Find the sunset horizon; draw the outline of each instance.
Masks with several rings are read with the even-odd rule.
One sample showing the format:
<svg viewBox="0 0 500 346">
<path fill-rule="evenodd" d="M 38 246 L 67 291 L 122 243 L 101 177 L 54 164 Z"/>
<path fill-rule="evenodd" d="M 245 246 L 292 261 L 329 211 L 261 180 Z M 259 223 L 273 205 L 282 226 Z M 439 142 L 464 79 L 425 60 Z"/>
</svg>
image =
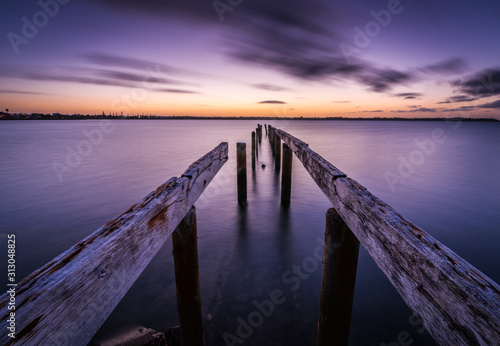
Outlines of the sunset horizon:
<svg viewBox="0 0 500 346">
<path fill-rule="evenodd" d="M 219 1 L 208 4 L 149 1 L 138 3 L 131 1 L 95 0 L 84 4 L 59 0 L 4 4 L 0 63 L 0 108 L 15 113 L 110 114 L 141 114 L 186 116 L 369 117 L 443 117 L 500 118 L 500 78 L 499 47 L 493 44 L 500 29 L 494 14 L 499 5 L 493 2 L 479 6 L 463 4 L 438 4 L 430 2 L 391 1 L 328 4 L 319 1 L 303 4 L 296 0 L 284 7 L 263 2 L 232 1 L 232 5 Z"/>
</svg>

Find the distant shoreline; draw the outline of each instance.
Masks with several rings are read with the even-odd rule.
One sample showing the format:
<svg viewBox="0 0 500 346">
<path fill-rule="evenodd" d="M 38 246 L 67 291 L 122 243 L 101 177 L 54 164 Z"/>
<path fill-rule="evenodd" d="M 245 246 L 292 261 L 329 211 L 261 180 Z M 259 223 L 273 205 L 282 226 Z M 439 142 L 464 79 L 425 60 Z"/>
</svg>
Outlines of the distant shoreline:
<svg viewBox="0 0 500 346">
<path fill-rule="evenodd" d="M 38 114 L 23 115 L 0 113 L 0 120 L 86 120 L 99 119 L 122 120 L 294 120 L 320 121 L 329 120 L 350 121 L 354 120 L 359 121 L 452 121 L 481 122 L 499 122 L 499 119 L 489 118 L 465 118 L 461 117 L 447 118 L 405 118 L 395 117 L 391 118 L 385 117 L 372 117 L 368 118 L 362 117 L 351 118 L 347 117 L 255 117 L 251 116 L 245 117 L 227 117 L 181 116 L 129 116 L 107 115 L 88 115 Z"/>
</svg>

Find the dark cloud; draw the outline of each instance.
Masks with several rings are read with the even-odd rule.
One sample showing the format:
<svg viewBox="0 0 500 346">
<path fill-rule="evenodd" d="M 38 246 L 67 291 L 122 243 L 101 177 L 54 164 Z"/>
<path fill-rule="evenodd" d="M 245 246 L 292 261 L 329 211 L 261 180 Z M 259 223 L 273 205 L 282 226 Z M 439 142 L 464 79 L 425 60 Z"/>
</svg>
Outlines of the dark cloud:
<svg viewBox="0 0 500 346">
<path fill-rule="evenodd" d="M 340 103 L 341 104 L 346 103 L 350 103 L 353 101 L 344 100 L 342 101 L 333 101 L 330 103 Z"/>
<path fill-rule="evenodd" d="M 404 99 L 415 99 L 422 96 L 423 95 L 422 93 L 408 92 L 406 93 L 401 93 L 395 94 L 395 96 L 400 97 Z"/>
<path fill-rule="evenodd" d="M 338 25 L 342 20 L 341 10 L 324 1 L 316 0 L 307 1 L 289 0 L 286 5 L 262 0 L 245 1 L 238 5 L 231 11 L 225 12 L 224 31 L 221 28 L 217 12 L 210 1 L 202 2 L 193 0 L 179 1 L 149 0 L 142 1 L 124 0 L 93 0 L 123 10 L 138 12 L 145 12 L 167 18 L 187 19 L 195 25 L 199 24 L 220 34 L 223 50 L 236 61 L 260 66 L 280 72 L 298 79 L 317 82 L 346 81 L 355 81 L 375 92 L 389 92 L 394 86 L 401 85 L 417 80 L 417 76 L 423 72 L 442 73 L 455 73 L 462 70 L 465 64 L 460 57 L 408 71 L 401 71 L 377 66 L 361 59 L 352 58 L 347 60 L 339 45 L 346 40 L 339 33 Z M 124 64 L 136 67 L 144 65 L 144 61 L 130 60 L 125 61 L 98 57 L 90 57 L 95 61 L 101 63 Z M 279 91 L 271 88 L 266 90 Z"/>
<path fill-rule="evenodd" d="M 466 111 L 471 111 L 476 110 L 479 108 L 476 106 L 460 106 L 462 107 L 447 109 L 442 109 L 443 112 L 449 112 Z"/>
<path fill-rule="evenodd" d="M 130 82 L 140 82 L 150 84 L 150 83 L 161 84 L 185 84 L 184 82 L 176 81 L 176 80 L 159 77 L 153 76 L 152 74 L 148 74 L 144 75 L 126 72 L 119 71 L 105 70 L 95 70 L 95 73 L 100 76 L 108 79 L 119 80 Z"/>
<path fill-rule="evenodd" d="M 260 83 L 262 84 L 251 84 L 251 86 L 257 89 L 259 89 L 271 91 L 287 91 L 291 89 L 275 85 L 264 83 Z"/>
<path fill-rule="evenodd" d="M 174 66 L 147 60 L 131 58 L 126 56 L 120 56 L 111 54 L 96 52 L 87 52 L 77 55 L 84 62 L 95 65 L 120 69 L 128 69 L 141 71 L 141 75 L 156 75 L 160 74 L 177 75 L 189 76 L 208 77 L 214 77 L 207 74 L 190 70 L 179 68 Z"/>
<path fill-rule="evenodd" d="M 0 89 L 0 93 L 7 94 L 19 94 L 36 95 L 48 95 L 44 93 L 25 91 L 13 90 L 7 89 Z"/>
<path fill-rule="evenodd" d="M 439 109 L 434 108 L 418 107 L 420 108 L 416 108 L 409 110 L 400 110 L 392 111 L 390 112 L 401 113 L 410 113 L 425 112 L 434 113 L 440 111 Z"/>
<path fill-rule="evenodd" d="M 49 74 L 41 73 L 28 72 L 19 76 L 20 78 L 25 79 L 39 81 L 49 81 L 66 82 L 70 82 L 84 84 L 90 84 L 102 86 L 113 86 L 126 87 L 131 88 L 136 86 L 130 83 L 124 82 L 117 80 L 96 78 L 92 77 L 77 76 Z"/>
<path fill-rule="evenodd" d="M 104 86 L 112 86 L 130 88 L 134 88 L 155 90 L 160 92 L 181 93 L 189 93 L 193 94 L 198 92 L 189 90 L 169 88 L 161 88 L 165 85 L 178 84 L 188 84 L 164 78 L 145 75 L 145 76 L 128 72 L 107 70 L 99 70 L 74 68 L 72 73 L 57 73 L 48 71 L 44 72 L 35 72 L 28 70 L 17 70 L 13 69 L 9 71 L 1 70 L 0 76 L 37 81 L 48 81 L 86 84 Z"/>
<path fill-rule="evenodd" d="M 494 68 L 481 71 L 463 80 L 456 81 L 451 84 L 459 89 L 456 90 L 464 94 L 470 95 L 476 98 L 487 97 L 500 94 L 500 68 Z"/>
<path fill-rule="evenodd" d="M 265 101 L 261 101 L 257 103 L 259 104 L 287 104 L 287 103 L 283 101 L 273 100 L 267 100 Z"/>
<path fill-rule="evenodd" d="M 456 95 L 458 96 L 453 96 L 448 98 L 447 100 L 439 102 L 436 103 L 440 104 L 446 104 L 460 102 L 469 102 L 477 100 L 478 98 L 473 97 L 466 95 Z"/>
<path fill-rule="evenodd" d="M 392 69 L 380 70 L 371 68 L 371 70 L 365 70 L 364 73 L 359 76 L 361 82 L 369 86 L 371 91 L 378 92 L 385 92 L 390 90 L 393 86 L 403 84 L 410 81 L 415 77 L 408 73 L 397 71 Z"/>
<path fill-rule="evenodd" d="M 131 69 L 146 71 L 149 70 L 156 70 L 161 69 L 165 72 L 169 72 L 171 73 L 177 71 L 177 69 L 171 66 L 150 61 L 119 56 L 95 52 L 91 52 L 78 55 L 84 61 L 96 65 L 103 66 L 107 66 Z"/>
<path fill-rule="evenodd" d="M 174 93 L 193 94 L 199 94 L 199 92 L 189 90 L 179 89 L 174 89 L 164 88 L 156 89 L 156 88 L 152 90 L 156 92 L 169 93 Z"/>
<path fill-rule="evenodd" d="M 435 74 L 446 75 L 459 74 L 469 70 L 469 67 L 462 58 L 453 58 L 434 64 L 424 66 L 419 70 L 425 73 L 431 73 Z"/>
<path fill-rule="evenodd" d="M 476 106 L 479 108 L 500 108 L 500 99 L 498 100 L 488 103 Z"/>
<path fill-rule="evenodd" d="M 364 113 L 376 113 L 383 112 L 383 110 L 373 110 L 369 111 L 361 111 Z"/>
</svg>

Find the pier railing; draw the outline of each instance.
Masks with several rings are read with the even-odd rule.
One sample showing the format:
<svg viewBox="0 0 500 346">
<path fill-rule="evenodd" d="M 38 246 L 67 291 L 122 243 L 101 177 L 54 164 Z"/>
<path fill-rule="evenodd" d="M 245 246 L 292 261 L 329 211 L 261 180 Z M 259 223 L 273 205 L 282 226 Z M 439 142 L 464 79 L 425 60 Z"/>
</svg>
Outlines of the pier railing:
<svg viewBox="0 0 500 346">
<path fill-rule="evenodd" d="M 92 234 L 22 280 L 15 288 L 15 310 L 11 311 L 8 307 L 10 297 L 7 293 L 0 297 L 0 345 L 18 344 L 25 345 L 86 345 L 95 334 L 148 264 L 175 230 L 180 235 L 173 237 L 175 255 L 176 250 L 180 254 L 175 257 L 176 277 L 187 273 L 189 277 L 176 281 L 189 283 L 190 291 L 186 293 L 193 295 L 193 290 L 199 290 L 197 270 L 197 253 L 186 253 L 186 247 L 196 246 L 196 231 L 193 205 L 228 158 L 228 143 L 222 143 L 192 164 L 179 178 L 173 177 L 115 219 L 111 220 Z M 200 324 L 193 327 L 201 330 L 201 311 L 199 305 L 191 300 L 185 303 L 181 294 L 177 304 L 187 304 L 182 313 L 199 312 Z M 10 338 L 8 327 L 13 325 L 15 338 Z M 183 274 L 178 272 L 179 267 L 185 269 Z M 15 322 L 11 324 L 12 312 Z M 195 337 L 199 338 L 203 335 L 199 333 Z M 191 269 L 195 267 L 196 273 Z"/>
<path fill-rule="evenodd" d="M 279 129 L 267 126 L 277 155 L 282 141 L 285 152 L 289 148 L 296 155 L 315 182 L 332 204 L 338 214 L 390 281 L 413 312 L 422 319 L 426 329 L 438 343 L 445 345 L 492 345 L 500 343 L 500 286 L 444 245 L 395 211 L 392 207 L 372 194 L 364 187 L 341 171 L 312 150 L 306 143 Z M 335 310 L 335 306 L 323 306 L 321 301 L 319 327 L 321 327 L 321 310 Z M 322 297 L 324 292 L 325 270 L 323 270 Z M 342 234 L 343 239 L 350 238 Z"/>
</svg>

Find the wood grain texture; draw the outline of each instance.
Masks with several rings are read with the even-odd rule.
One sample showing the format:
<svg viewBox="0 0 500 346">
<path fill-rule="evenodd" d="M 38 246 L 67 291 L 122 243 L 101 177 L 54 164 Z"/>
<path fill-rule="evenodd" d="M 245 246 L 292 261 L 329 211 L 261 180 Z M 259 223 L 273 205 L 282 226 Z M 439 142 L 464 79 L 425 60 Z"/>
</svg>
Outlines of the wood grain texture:
<svg viewBox="0 0 500 346">
<path fill-rule="evenodd" d="M 390 206 L 370 193 L 367 189 L 351 178 L 346 177 L 344 173 L 309 148 L 307 144 L 281 130 L 275 129 L 279 136 L 293 151 L 348 226 L 400 294 L 407 304 L 423 321 L 426 328 L 436 341 L 443 345 L 500 345 L 500 286 L 430 235 L 403 217 Z"/>
<path fill-rule="evenodd" d="M 222 143 L 192 164 L 180 178 L 172 178 L 122 214 L 104 225 L 92 234 L 21 281 L 16 288 L 16 339 L 7 337 L 6 328 L 8 312 L 7 306 L 8 298 L 6 294 L 0 296 L 0 344 L 5 345 L 15 344 L 30 345 L 86 345 L 97 331 L 184 217 L 228 158 L 228 143 Z"/>
</svg>

